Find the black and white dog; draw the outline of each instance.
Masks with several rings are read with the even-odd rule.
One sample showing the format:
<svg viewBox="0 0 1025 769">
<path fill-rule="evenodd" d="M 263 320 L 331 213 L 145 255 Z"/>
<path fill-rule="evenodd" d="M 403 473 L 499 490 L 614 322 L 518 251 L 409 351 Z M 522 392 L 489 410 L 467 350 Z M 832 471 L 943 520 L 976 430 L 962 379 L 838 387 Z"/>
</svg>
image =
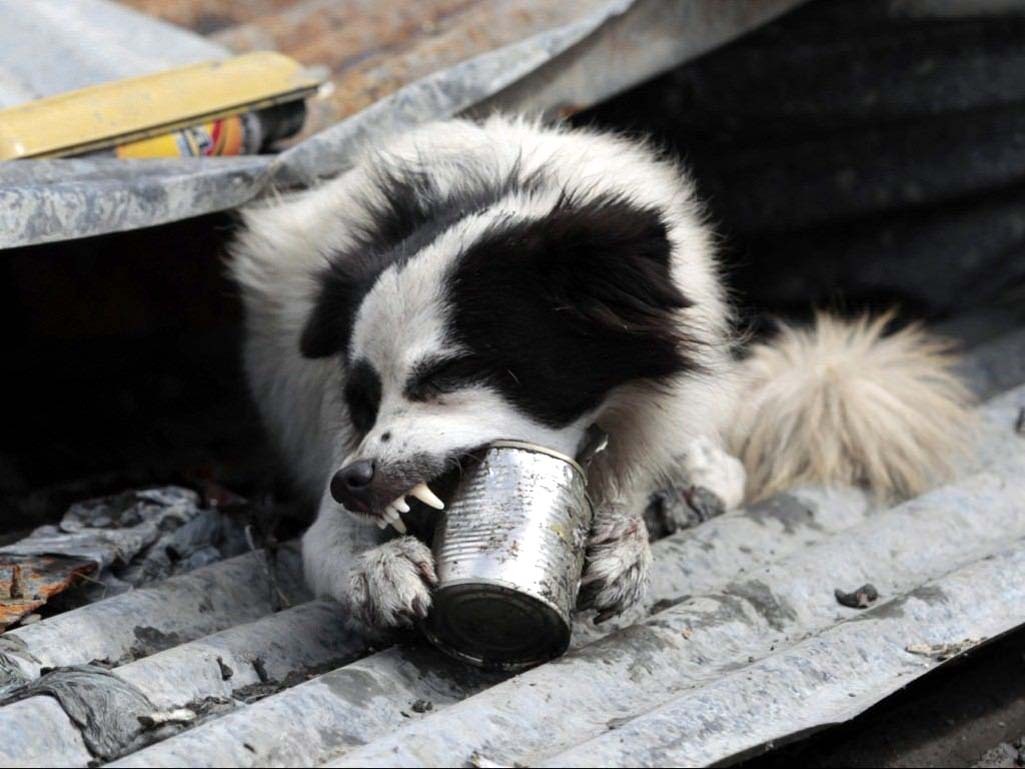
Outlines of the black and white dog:
<svg viewBox="0 0 1025 769">
<path fill-rule="evenodd" d="M 914 493 L 939 476 L 968 410 L 941 347 L 913 329 L 884 338 L 881 321 L 849 325 L 822 318 L 812 330 L 785 330 L 775 344 L 755 348 L 744 362 L 737 362 L 729 306 L 716 267 L 713 239 L 686 175 L 644 145 L 613 135 L 559 128 L 498 116 L 480 124 L 460 120 L 429 125 L 366 151 L 350 171 L 320 188 L 247 211 L 231 264 L 247 308 L 247 366 L 255 397 L 301 488 L 321 506 L 304 542 L 306 575 L 315 592 L 342 600 L 368 626 L 404 625 L 427 612 L 435 578 L 430 548 L 416 538 L 383 531 L 389 522 L 402 531 L 411 505 L 441 508 L 438 482 L 471 451 L 498 439 L 521 439 L 573 454 L 592 423 L 610 434 L 609 448 L 592 467 L 588 484 L 597 509 L 585 573 L 585 606 L 609 616 L 640 598 L 651 558 L 641 511 L 650 492 L 669 483 L 691 483 L 715 492 L 728 507 L 801 482 L 866 482 L 882 493 Z"/>
</svg>

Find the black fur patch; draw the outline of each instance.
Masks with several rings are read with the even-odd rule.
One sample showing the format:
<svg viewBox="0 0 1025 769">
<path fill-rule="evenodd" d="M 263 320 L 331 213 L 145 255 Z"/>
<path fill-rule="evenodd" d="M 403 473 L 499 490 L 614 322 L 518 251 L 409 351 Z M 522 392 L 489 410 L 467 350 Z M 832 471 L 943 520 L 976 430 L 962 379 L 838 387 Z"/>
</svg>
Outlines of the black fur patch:
<svg viewBox="0 0 1025 769">
<path fill-rule="evenodd" d="M 443 196 L 424 173 L 411 169 L 393 169 L 385 172 L 383 163 L 362 203 L 372 224 L 366 231 L 355 233 L 354 245 L 345 251 L 334 254 L 319 277 L 320 288 L 313 311 L 304 328 L 300 343 L 300 352 L 306 358 L 319 358 L 347 352 L 358 308 L 383 271 L 393 265 L 402 265 L 431 243 L 446 230 L 466 216 L 483 210 L 515 189 L 528 188 L 538 180 L 522 180 L 517 166 L 503 179 L 490 179 L 467 168 L 457 188 Z"/>
<path fill-rule="evenodd" d="M 687 356 L 693 345 L 678 323 L 677 311 L 691 305 L 671 280 L 671 246 L 660 213 L 611 195 L 582 204 L 566 195 L 547 216 L 531 221 L 508 221 L 497 225 L 462 254 L 448 276 L 454 337 L 469 349 L 474 366 L 466 375 L 478 381 L 485 377 L 510 401 L 538 420 L 555 427 L 566 425 L 598 406 L 612 387 L 641 379 L 658 382 L 695 367 Z"/>
<path fill-rule="evenodd" d="M 382 382 L 377 372 L 369 362 L 361 359 L 352 366 L 346 379 L 344 395 L 352 423 L 363 436 L 372 429 L 376 421 L 382 395 Z"/>
</svg>

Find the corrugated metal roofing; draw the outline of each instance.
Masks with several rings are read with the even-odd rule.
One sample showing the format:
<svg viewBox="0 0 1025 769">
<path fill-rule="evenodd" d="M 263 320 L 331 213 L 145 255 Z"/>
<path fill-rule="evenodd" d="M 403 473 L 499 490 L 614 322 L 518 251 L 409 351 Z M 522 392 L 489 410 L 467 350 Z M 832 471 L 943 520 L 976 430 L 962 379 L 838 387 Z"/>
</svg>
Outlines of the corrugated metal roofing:
<svg viewBox="0 0 1025 769">
<path fill-rule="evenodd" d="M 730 513 L 655 543 L 656 569 L 649 603 L 632 616 L 596 628 L 579 623 L 572 651 L 560 659 L 513 677 L 470 670 L 415 639 L 376 652 L 344 630 L 335 605 L 316 600 L 274 614 L 263 555 L 252 553 L 15 630 L 0 638 L 0 666 L 12 685 L 34 682 L 19 701 L 0 707 L 0 764 L 43 762 L 81 765 L 98 757 L 125 766 L 395 765 L 503 764 L 558 765 L 651 765 L 725 762 L 853 716 L 947 660 L 1025 623 L 1020 576 L 1025 549 L 1025 438 L 1014 430 L 1025 399 L 1025 328 L 978 345 L 962 369 L 983 402 L 977 442 L 964 453 L 955 480 L 916 499 L 882 510 L 858 490 L 799 489 L 751 509 Z M 278 582 L 292 600 L 303 600 L 295 554 L 286 548 L 277 559 Z M 833 594 L 875 584 L 881 599 L 867 610 L 845 608 Z M 120 720 L 111 718 L 94 692 L 108 689 L 114 677 Z M 78 665 L 74 670 L 39 674 L 53 665 Z"/>
</svg>

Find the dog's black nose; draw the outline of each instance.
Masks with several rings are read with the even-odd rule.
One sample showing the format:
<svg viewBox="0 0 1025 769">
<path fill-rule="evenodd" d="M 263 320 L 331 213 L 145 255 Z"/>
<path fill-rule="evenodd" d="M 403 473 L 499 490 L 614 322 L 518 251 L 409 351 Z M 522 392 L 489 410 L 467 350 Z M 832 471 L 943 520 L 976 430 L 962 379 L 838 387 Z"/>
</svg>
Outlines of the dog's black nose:
<svg viewBox="0 0 1025 769">
<path fill-rule="evenodd" d="M 371 460 L 359 460 L 344 467 L 333 476 L 330 486 L 332 497 L 338 502 L 355 511 L 364 512 L 368 509 L 370 500 L 370 485 L 375 473 L 375 463 Z"/>
</svg>

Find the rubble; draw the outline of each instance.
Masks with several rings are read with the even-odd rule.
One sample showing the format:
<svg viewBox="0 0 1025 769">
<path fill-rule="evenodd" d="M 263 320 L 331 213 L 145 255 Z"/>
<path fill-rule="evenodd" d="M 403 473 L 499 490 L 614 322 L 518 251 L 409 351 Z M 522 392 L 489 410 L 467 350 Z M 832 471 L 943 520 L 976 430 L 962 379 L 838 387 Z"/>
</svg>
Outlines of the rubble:
<svg viewBox="0 0 1025 769">
<path fill-rule="evenodd" d="M 39 527 L 25 538 L 0 548 L 0 629 L 11 626 L 62 593 L 81 586 L 78 602 L 99 600 L 217 562 L 250 549 L 245 537 L 243 521 L 215 507 L 203 507 L 199 495 L 188 489 L 173 486 L 132 491 L 73 504 L 58 524 Z"/>
</svg>

